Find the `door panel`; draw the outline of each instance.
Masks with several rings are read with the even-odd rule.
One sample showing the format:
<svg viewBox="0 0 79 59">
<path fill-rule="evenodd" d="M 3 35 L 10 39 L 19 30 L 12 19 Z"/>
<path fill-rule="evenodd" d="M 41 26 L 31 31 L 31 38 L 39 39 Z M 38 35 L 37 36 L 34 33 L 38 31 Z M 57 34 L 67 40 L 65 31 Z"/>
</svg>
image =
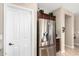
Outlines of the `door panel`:
<svg viewBox="0 0 79 59">
<path fill-rule="evenodd" d="M 26 54 L 26 56 L 31 55 L 32 51 L 31 52 L 32 47 L 31 49 L 32 45 L 30 44 L 32 44 L 31 40 L 32 42 L 31 37 L 32 37 L 31 34 L 31 28 L 32 24 L 31 26 L 31 20 L 32 16 L 30 15 L 32 15 L 30 11 L 26 10 L 28 11 L 21 9 L 12 7 L 8 7 L 6 8 L 7 12 L 6 15 L 6 19 L 5 24 L 6 22 L 5 30 L 6 28 L 5 33 L 6 47 L 6 55 L 11 56 L 9 55 L 14 56 L 21 56 L 19 55 L 23 56 L 21 55 L 25 56 Z M 12 43 L 14 45 L 9 45 L 9 43 Z"/>
</svg>

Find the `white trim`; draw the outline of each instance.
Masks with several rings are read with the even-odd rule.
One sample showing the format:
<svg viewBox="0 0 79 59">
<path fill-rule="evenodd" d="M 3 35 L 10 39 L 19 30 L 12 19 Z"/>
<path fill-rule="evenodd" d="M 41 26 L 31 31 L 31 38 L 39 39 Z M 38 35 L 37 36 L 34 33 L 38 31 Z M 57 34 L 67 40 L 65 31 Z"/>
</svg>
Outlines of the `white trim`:
<svg viewBox="0 0 79 59">
<path fill-rule="evenodd" d="M 5 5 L 4 3 L 4 28 L 3 26 L 4 30 L 3 39 L 4 45 L 3 50 L 3 54 L 5 57 L 6 53 L 6 48 L 5 44 L 6 46 L 5 34 L 5 29 L 6 31 L 5 26 L 5 22 L 6 20 L 5 19 L 7 18 L 5 17 L 6 15 L 5 16 L 6 12 L 5 8 L 6 10 Z"/>
<path fill-rule="evenodd" d="M 35 29 L 33 27 L 35 27 L 34 24 L 35 26 L 34 21 L 35 21 L 34 18 L 34 10 L 29 8 L 27 8 L 13 4 L 4 4 L 4 51 L 3 55 L 6 55 L 5 51 L 6 53 L 5 49 L 6 51 L 6 47 L 5 42 L 6 44 L 5 35 L 5 29 L 6 31 L 5 27 L 6 23 L 5 25 L 6 17 L 6 8 L 9 7 L 19 8 L 19 9 L 31 11 L 32 12 L 32 29 Z M 36 48 L 36 41 L 34 40 L 37 40 L 33 37 L 35 37 L 36 33 L 35 30 L 32 30 L 32 43 L 33 41 L 32 46 L 32 56 L 35 55 L 36 55 L 34 51 L 37 51 L 35 50 Z M 35 35 L 34 34 L 35 31 Z"/>
<path fill-rule="evenodd" d="M 10 4 L 12 3 L 6 4 L 6 3 L 3 5 L 7 7 L 8 6 L 21 9 L 24 10 L 22 9 L 34 12 L 34 10 L 30 8 L 28 8 L 21 6 L 14 4 Z"/>
<path fill-rule="evenodd" d="M 65 50 L 62 51 L 61 49 L 61 54 L 65 53 Z"/>
</svg>

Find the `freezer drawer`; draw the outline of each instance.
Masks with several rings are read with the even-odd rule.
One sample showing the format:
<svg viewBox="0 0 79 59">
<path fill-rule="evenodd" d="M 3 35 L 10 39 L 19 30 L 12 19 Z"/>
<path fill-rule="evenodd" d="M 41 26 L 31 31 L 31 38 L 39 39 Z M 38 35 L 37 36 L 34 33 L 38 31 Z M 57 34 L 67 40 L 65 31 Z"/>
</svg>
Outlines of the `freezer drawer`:
<svg viewBox="0 0 79 59">
<path fill-rule="evenodd" d="M 49 46 L 45 47 L 39 48 L 39 52 L 40 56 L 55 56 L 56 54 L 56 49 L 55 48 L 57 47 L 53 46 Z"/>
</svg>

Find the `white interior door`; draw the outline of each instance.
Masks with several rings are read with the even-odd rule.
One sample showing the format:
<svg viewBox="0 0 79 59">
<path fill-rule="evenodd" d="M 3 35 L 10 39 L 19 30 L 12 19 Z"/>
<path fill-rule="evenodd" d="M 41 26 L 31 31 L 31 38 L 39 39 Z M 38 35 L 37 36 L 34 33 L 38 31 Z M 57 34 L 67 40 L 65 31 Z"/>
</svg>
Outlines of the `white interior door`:
<svg viewBox="0 0 79 59">
<path fill-rule="evenodd" d="M 5 28 L 4 26 L 4 33 L 5 31 L 4 35 L 5 39 L 4 37 L 5 44 L 5 48 L 4 46 L 5 52 L 4 51 L 5 55 L 12 56 L 29 56 L 30 55 L 31 57 L 32 53 L 32 37 L 31 33 L 32 35 L 31 29 L 32 31 L 32 22 L 31 24 L 32 18 L 32 12 L 28 10 L 26 10 L 19 8 L 11 6 L 7 6 L 5 9 L 6 13 L 5 11 L 5 21 L 4 19 L 5 26 L 4 24 Z"/>
</svg>

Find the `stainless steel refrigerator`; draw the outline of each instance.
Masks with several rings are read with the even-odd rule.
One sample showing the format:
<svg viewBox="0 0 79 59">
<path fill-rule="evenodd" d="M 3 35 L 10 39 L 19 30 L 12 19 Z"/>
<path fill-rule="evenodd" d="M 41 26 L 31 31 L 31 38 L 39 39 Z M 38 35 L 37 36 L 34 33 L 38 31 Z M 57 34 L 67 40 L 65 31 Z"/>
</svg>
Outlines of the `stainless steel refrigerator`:
<svg viewBox="0 0 79 59">
<path fill-rule="evenodd" d="M 38 22 L 38 44 L 39 42 L 38 47 L 38 52 L 39 56 L 55 56 L 56 54 L 56 44 L 55 31 L 55 21 L 53 20 L 43 19 L 39 19 Z"/>
</svg>

